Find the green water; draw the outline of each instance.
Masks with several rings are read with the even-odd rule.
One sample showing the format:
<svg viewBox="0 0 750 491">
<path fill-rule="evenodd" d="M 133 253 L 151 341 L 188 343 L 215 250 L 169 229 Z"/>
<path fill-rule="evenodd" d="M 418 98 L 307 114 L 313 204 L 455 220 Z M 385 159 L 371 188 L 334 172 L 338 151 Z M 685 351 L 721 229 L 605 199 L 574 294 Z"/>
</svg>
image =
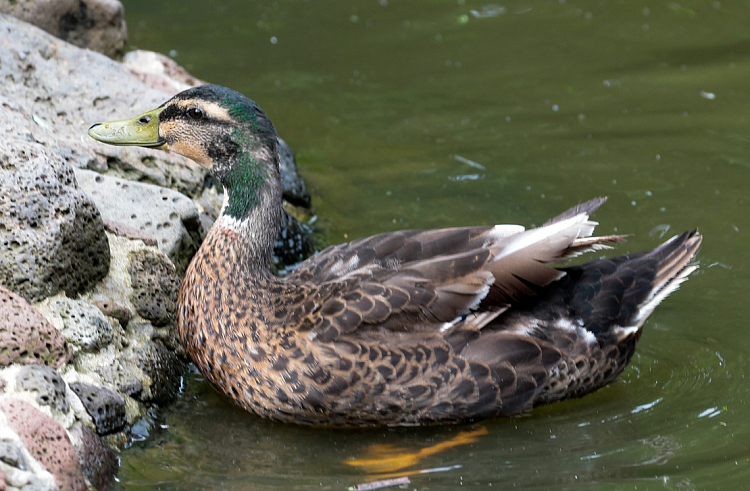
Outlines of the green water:
<svg viewBox="0 0 750 491">
<path fill-rule="evenodd" d="M 620 382 L 585 398 L 538 409 L 524 417 L 493 420 L 477 426 L 346 431 L 317 430 L 270 423 L 236 409 L 195 375 L 187 378 L 186 391 L 159 423 L 167 427 L 123 452 L 120 489 L 342 490 L 373 478 L 343 462 L 366 457 L 370 444 L 388 444 L 414 452 L 483 426 L 488 431 L 475 442 L 430 455 L 407 469 L 414 472 L 406 489 L 430 490 L 475 489 L 695 490 L 750 489 L 750 397 L 747 324 L 750 317 L 750 216 L 745 202 L 750 171 L 750 31 L 748 2 L 512 1 L 494 5 L 477 1 L 210 1 L 125 2 L 132 45 L 169 54 L 199 78 L 235 88 L 259 102 L 294 150 L 330 243 L 393 229 L 503 223 L 539 224 L 577 202 L 604 194 L 611 199 L 596 215 L 600 233 L 634 233 L 618 252 L 643 250 L 684 229 L 698 227 L 705 236 L 700 270 L 656 311 L 647 326 L 636 356 Z M 417 470 L 437 468 L 443 471 L 416 475 Z"/>
</svg>

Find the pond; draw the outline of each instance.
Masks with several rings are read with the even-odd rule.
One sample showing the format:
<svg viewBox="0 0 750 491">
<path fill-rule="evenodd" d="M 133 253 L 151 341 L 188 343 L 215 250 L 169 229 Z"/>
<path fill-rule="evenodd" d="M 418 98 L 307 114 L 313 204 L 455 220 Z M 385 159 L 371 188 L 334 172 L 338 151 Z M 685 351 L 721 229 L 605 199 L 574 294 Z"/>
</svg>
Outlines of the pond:
<svg viewBox="0 0 750 491">
<path fill-rule="evenodd" d="M 742 489 L 750 482 L 750 376 L 748 322 L 750 315 L 750 215 L 748 211 L 750 160 L 750 37 L 747 2 L 515 1 L 493 4 L 486 0 L 255 1 L 221 0 L 216 2 L 131 0 L 125 5 L 132 46 L 169 54 L 198 78 L 232 87 L 260 103 L 295 152 L 327 242 L 334 243 L 398 228 L 426 228 L 503 223 L 537 224 L 577 203 L 601 195 L 610 199 L 595 215 L 599 233 L 633 234 L 617 253 L 645 250 L 677 233 L 697 226 L 705 237 L 698 271 L 656 311 L 647 325 L 637 353 L 619 381 L 585 398 L 539 408 L 526 415 L 466 426 L 339 431 L 289 426 L 265 421 L 236 408 L 194 373 L 187 376 L 181 398 L 155 422 L 150 436 L 121 453 L 120 490 L 341 490 L 370 481 L 393 479 L 409 490 L 497 489 L 694 490 Z"/>
</svg>

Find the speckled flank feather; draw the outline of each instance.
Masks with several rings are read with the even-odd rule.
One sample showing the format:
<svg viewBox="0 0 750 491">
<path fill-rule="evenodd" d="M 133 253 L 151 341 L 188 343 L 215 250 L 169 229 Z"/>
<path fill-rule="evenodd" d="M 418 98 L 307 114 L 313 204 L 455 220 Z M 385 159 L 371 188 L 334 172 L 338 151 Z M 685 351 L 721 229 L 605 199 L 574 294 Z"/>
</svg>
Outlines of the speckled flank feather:
<svg viewBox="0 0 750 491">
<path fill-rule="evenodd" d="M 180 291 L 178 329 L 187 352 L 201 372 L 237 404 L 261 416 L 294 423 L 333 426 L 426 424 L 468 421 L 486 417 L 515 414 L 541 404 L 584 395 L 612 381 L 630 361 L 644 323 L 658 303 L 688 277 L 701 241 L 698 232 L 685 232 L 649 252 L 598 260 L 567 268 L 551 267 L 570 257 L 622 241 L 622 236 L 593 237 L 595 223 L 589 217 L 605 200 L 584 202 L 531 231 L 515 225 L 390 232 L 333 246 L 304 262 L 285 279 L 274 278 L 269 269 L 271 246 L 279 226 L 281 203 L 274 128 L 252 101 L 228 89 L 210 86 L 186 91 L 165 104 L 163 138 L 210 169 L 225 186 L 229 197 L 222 215 L 211 230 L 188 269 Z M 183 114 L 197 106 L 206 117 L 194 122 Z"/>
</svg>

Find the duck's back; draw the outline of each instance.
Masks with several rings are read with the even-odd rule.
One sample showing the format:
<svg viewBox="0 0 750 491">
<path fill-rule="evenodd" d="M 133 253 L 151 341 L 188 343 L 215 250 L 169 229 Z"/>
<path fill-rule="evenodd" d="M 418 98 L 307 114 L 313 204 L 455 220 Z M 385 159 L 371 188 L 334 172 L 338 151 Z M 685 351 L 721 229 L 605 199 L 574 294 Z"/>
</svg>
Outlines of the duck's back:
<svg viewBox="0 0 750 491">
<path fill-rule="evenodd" d="M 238 404 L 258 414 L 287 422 L 337 426 L 456 422 L 521 412 L 539 404 L 581 396 L 610 382 L 623 370 L 633 353 L 643 325 L 655 306 L 687 277 L 701 240 L 697 233 L 684 233 L 648 253 L 595 261 L 562 270 L 545 265 L 619 239 L 615 237 L 594 238 L 588 215 L 600 202 L 589 202 L 574 209 L 529 232 L 515 226 L 396 232 L 330 248 L 300 266 L 288 279 L 280 280 L 251 271 L 237 271 L 208 278 L 223 265 L 215 250 L 232 251 L 229 243 L 214 244 L 211 254 L 199 252 L 186 277 L 180 300 L 180 330 L 186 348 L 200 370 Z M 212 231 L 207 242 L 229 240 Z"/>
</svg>

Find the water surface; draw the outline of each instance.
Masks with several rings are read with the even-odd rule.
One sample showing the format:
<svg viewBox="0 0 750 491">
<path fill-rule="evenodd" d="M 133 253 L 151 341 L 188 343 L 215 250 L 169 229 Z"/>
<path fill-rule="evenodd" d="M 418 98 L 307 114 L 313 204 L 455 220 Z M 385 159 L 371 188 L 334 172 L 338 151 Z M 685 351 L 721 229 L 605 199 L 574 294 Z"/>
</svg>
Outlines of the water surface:
<svg viewBox="0 0 750 491">
<path fill-rule="evenodd" d="M 705 236 L 700 270 L 656 311 L 622 380 L 588 397 L 538 409 L 523 417 L 493 420 L 476 426 L 345 431 L 318 430 L 270 423 L 238 410 L 195 375 L 188 377 L 182 398 L 158 423 L 168 427 L 122 453 L 121 489 L 342 490 L 375 477 L 345 463 L 368 457 L 372 445 L 392 445 L 413 453 L 456 438 L 461 432 L 487 430 L 477 441 L 428 455 L 412 465 L 408 489 L 443 490 L 458 488 L 627 490 L 660 489 L 750 489 L 748 385 L 750 258 L 747 177 L 749 172 L 750 38 L 747 2 L 515 1 L 498 4 L 468 1 L 258 1 L 222 0 L 217 2 L 133 0 L 125 4 L 132 45 L 170 54 L 198 78 L 232 87 L 257 100 L 295 151 L 328 242 L 334 243 L 387 230 L 504 223 L 537 224 L 583 200 L 606 194 L 610 200 L 596 215 L 600 231 L 635 234 L 617 252 L 644 250 L 683 230 L 698 227 Z M 415 474 L 419 469 L 441 469 L 432 474 Z"/>
</svg>

